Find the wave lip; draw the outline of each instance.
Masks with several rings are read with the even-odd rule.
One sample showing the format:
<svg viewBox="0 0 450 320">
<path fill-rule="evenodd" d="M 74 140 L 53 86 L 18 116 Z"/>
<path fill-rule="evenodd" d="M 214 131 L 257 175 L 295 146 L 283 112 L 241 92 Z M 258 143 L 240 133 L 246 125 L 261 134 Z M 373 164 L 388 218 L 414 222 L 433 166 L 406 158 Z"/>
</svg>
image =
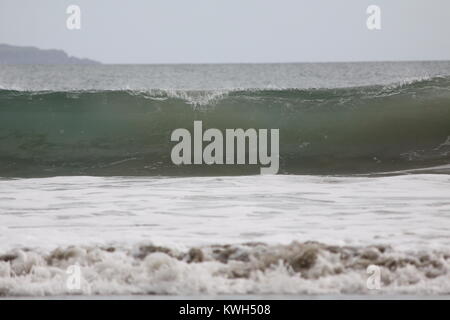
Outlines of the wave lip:
<svg viewBox="0 0 450 320">
<path fill-rule="evenodd" d="M 38 250 L 18 249 L 0 254 L 0 295 L 5 296 L 55 296 L 79 294 L 90 295 L 128 295 L 133 294 L 150 295 L 170 295 L 265 294 L 298 295 L 303 294 L 367 294 L 374 291 L 367 288 L 367 267 L 374 264 L 380 268 L 381 282 L 380 294 L 396 294 L 437 295 L 450 293 L 450 281 L 448 275 L 450 264 L 450 252 L 433 250 L 417 252 L 396 251 L 388 246 L 345 247 L 331 246 L 316 242 L 294 243 L 287 245 L 269 245 L 262 243 L 249 243 L 238 245 L 216 245 L 190 248 L 187 252 L 143 242 L 131 249 L 111 246 L 72 246 L 43 253 Z M 66 287 L 67 268 L 73 265 L 80 266 L 82 277 L 81 288 L 74 291 Z"/>
<path fill-rule="evenodd" d="M 450 150 L 446 142 L 450 136 L 450 77 L 436 77 L 389 86 L 376 86 L 328 89 L 260 89 L 205 91 L 186 90 L 108 91 L 85 91 L 37 92 L 0 90 L 0 176 L 109 175 L 206 175 L 251 174 L 258 172 L 258 166 L 174 166 L 170 160 L 171 143 L 170 134 L 176 128 L 192 129 L 194 120 L 201 120 L 205 128 L 241 128 L 280 129 L 280 174 L 361 174 L 407 170 L 445 165 L 449 164 Z"/>
</svg>

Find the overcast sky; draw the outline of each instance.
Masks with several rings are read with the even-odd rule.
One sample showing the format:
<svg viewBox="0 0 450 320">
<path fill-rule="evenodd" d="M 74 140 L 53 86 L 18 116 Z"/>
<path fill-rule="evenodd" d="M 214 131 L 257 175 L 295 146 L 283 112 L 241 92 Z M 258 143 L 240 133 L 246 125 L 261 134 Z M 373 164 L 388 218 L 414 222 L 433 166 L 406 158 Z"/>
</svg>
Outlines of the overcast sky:
<svg viewBox="0 0 450 320">
<path fill-rule="evenodd" d="M 336 61 L 401 60 L 450 60 L 450 0 L 444 0 L 283 0 L 73 0 L 0 0 L 0 43 L 62 49 L 71 55 L 91 58 L 107 63 L 209 63 L 232 62 L 291 62 Z M 369 31 L 366 26 L 366 9 L 371 3 L 381 7 L 381 30 Z M 66 9 L 71 3 L 81 7 L 81 30 L 68 30 L 66 26 Z"/>
</svg>

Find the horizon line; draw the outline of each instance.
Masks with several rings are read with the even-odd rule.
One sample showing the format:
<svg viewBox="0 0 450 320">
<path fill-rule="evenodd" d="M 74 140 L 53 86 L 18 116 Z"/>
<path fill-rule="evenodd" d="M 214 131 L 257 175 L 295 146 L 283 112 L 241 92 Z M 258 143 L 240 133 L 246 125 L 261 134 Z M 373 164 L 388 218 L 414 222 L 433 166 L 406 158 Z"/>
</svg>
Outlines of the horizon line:
<svg viewBox="0 0 450 320">
<path fill-rule="evenodd" d="M 325 64 L 330 63 L 368 63 L 391 62 L 397 63 L 406 62 L 450 62 L 450 58 L 446 59 L 415 59 L 393 60 L 388 59 L 384 60 L 340 60 L 320 61 L 322 60 L 314 61 L 288 61 L 255 62 L 136 62 L 138 63 L 130 62 L 99 62 L 103 65 L 230 65 L 237 64 L 235 65 L 244 64 L 310 64 L 321 63 Z"/>
</svg>

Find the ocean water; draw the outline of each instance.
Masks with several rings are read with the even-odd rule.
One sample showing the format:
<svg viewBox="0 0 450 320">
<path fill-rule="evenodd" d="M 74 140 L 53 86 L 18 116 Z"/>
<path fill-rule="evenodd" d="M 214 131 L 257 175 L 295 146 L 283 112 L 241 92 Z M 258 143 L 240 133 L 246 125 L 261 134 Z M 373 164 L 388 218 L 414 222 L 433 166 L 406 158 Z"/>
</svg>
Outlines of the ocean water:
<svg viewBox="0 0 450 320">
<path fill-rule="evenodd" d="M 252 296 L 303 297 L 307 295 L 449 295 L 450 288 L 450 62 L 204 65 L 0 66 L 0 295 L 8 297 L 25 296 L 105 295 Z M 278 128 L 280 132 L 280 169 L 278 175 L 261 176 L 256 165 L 174 165 L 170 159 L 170 133 L 177 128 L 192 128 L 193 120 L 202 120 L 204 128 Z M 81 287 L 75 291 L 67 286 L 68 266 L 79 265 L 82 273 Z M 380 290 L 370 290 L 367 286 L 369 265 L 378 265 L 380 272 Z"/>
</svg>

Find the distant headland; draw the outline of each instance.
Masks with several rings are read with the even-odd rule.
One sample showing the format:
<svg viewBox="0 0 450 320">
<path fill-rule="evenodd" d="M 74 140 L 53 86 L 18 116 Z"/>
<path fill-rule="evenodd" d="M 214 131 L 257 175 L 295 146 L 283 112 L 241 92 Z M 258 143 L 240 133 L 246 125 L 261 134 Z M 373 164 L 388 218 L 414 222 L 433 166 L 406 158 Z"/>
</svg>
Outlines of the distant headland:
<svg viewBox="0 0 450 320">
<path fill-rule="evenodd" d="M 100 64 L 100 62 L 85 58 L 78 58 L 70 56 L 62 50 L 50 49 L 46 49 L 46 50 L 33 47 L 16 46 L 5 44 L 0 44 L 0 64 L 84 64 Z"/>
</svg>

